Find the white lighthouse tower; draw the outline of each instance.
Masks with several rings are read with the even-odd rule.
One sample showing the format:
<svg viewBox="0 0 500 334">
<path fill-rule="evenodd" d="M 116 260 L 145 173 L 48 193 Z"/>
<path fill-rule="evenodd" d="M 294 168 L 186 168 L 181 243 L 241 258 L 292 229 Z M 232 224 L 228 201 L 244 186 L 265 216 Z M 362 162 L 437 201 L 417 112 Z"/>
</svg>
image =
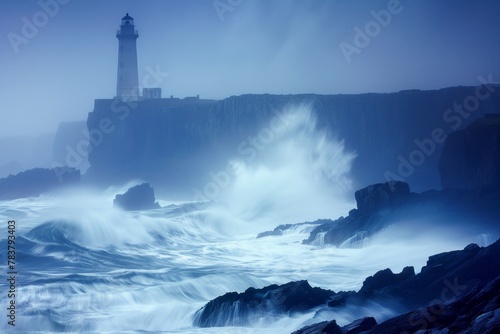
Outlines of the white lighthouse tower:
<svg viewBox="0 0 500 334">
<path fill-rule="evenodd" d="M 139 96 L 138 68 L 137 61 L 137 55 L 136 40 L 139 36 L 134 24 L 133 18 L 127 13 L 122 19 L 121 24 L 116 36 L 119 41 L 118 61 L 117 82 L 117 97 L 124 101 L 133 101 L 138 100 Z"/>
</svg>

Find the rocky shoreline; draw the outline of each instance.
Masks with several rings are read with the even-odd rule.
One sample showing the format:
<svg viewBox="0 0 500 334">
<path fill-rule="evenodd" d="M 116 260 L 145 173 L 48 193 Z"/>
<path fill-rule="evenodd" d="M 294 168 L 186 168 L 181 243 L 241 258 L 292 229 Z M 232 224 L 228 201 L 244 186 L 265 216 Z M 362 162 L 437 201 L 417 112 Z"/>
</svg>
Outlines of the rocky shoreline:
<svg viewBox="0 0 500 334">
<path fill-rule="evenodd" d="M 271 285 L 261 289 L 249 288 L 244 293 L 231 292 L 212 300 L 196 313 L 194 325 L 201 327 L 215 327 L 248 325 L 251 321 L 264 316 L 272 320 L 284 315 L 292 315 L 307 311 L 322 311 L 335 308 L 339 309 L 374 302 L 382 306 L 399 304 L 400 315 L 377 324 L 376 316 L 362 318 L 342 327 L 338 326 L 335 320 L 325 321 L 299 329 L 293 334 L 348 333 L 413 333 L 424 330 L 418 333 L 495 333 L 500 327 L 500 239 L 490 246 L 480 247 L 473 243 L 461 250 L 447 252 L 430 256 L 426 264 L 417 275 L 413 267 L 405 267 L 401 273 L 395 274 L 389 269 L 384 269 L 367 278 L 359 291 L 347 291 L 335 292 L 317 287 L 311 287 L 307 281 L 290 282 L 282 285 Z"/>
</svg>

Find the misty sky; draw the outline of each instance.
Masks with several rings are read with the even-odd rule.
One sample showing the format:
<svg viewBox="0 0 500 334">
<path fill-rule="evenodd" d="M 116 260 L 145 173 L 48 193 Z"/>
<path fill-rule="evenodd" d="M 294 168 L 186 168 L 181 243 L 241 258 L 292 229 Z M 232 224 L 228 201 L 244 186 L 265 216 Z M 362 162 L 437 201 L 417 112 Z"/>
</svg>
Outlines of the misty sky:
<svg viewBox="0 0 500 334">
<path fill-rule="evenodd" d="M 0 88 L 2 101 L 0 116 L 0 137 L 15 134 L 39 134 L 55 131 L 60 121 L 85 120 L 95 98 L 111 98 L 115 95 L 118 41 L 115 36 L 121 19 L 127 11 L 133 17 L 140 36 L 137 42 L 140 82 L 152 71 L 169 72 L 157 83 L 149 79 L 144 85 L 162 87 L 163 96 L 185 97 L 200 94 L 201 98 L 221 98 L 249 93 L 293 94 L 298 93 L 334 94 L 339 93 L 388 92 L 406 89 L 430 89 L 461 85 L 478 85 L 477 77 L 492 74 L 495 81 L 500 81 L 500 1 L 418 0 L 402 0 L 387 24 L 374 26 L 369 43 L 361 47 L 347 60 L 340 47 L 341 42 L 355 46 L 355 26 L 365 30 L 366 24 L 375 20 L 370 11 L 387 10 L 391 1 L 273 0 L 222 0 L 231 10 L 215 9 L 213 0 L 144 0 L 140 1 L 62 0 L 57 13 L 45 22 L 41 3 L 50 3 L 56 0 L 27 1 L 21 0 L 2 0 L 0 4 L 1 70 Z M 32 23 L 37 19 L 39 26 L 37 32 L 16 45 L 11 41 L 14 35 L 24 38 L 23 30 L 26 20 Z"/>
</svg>

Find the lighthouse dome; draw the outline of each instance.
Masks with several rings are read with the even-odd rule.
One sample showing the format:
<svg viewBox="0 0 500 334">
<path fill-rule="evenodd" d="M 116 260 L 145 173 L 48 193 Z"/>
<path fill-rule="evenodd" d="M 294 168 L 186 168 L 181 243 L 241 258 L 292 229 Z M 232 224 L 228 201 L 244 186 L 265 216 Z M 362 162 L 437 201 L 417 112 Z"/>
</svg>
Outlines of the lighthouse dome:
<svg viewBox="0 0 500 334">
<path fill-rule="evenodd" d="M 127 12 L 126 14 L 122 19 L 122 25 L 133 25 L 133 19 Z"/>
</svg>

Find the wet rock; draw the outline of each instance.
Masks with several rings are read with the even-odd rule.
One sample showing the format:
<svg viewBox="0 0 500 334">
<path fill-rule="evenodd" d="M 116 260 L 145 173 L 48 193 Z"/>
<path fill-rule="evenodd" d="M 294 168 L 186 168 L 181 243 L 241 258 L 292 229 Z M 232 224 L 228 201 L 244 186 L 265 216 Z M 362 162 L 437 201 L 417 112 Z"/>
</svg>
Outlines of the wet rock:
<svg viewBox="0 0 500 334">
<path fill-rule="evenodd" d="M 377 325 L 375 318 L 371 317 L 367 317 L 356 320 L 350 324 L 342 327 L 343 332 L 346 334 L 359 334 L 372 328 L 376 325 Z"/>
<path fill-rule="evenodd" d="M 123 208 L 121 209 L 129 211 L 140 210 L 146 210 L 159 208 L 161 206 L 155 200 L 154 190 L 149 183 L 144 183 L 133 187 L 129 189 L 123 194 L 118 194 L 115 198 L 113 204 L 116 207 Z"/>
<path fill-rule="evenodd" d="M 333 321 L 326 321 L 312 325 L 308 326 L 306 326 L 298 330 L 293 332 L 292 334 L 344 334 L 344 332 L 337 324 L 335 320 L 331 320 Z"/>
<path fill-rule="evenodd" d="M 231 292 L 216 298 L 209 302 L 201 309 L 196 313 L 194 324 L 201 327 L 240 326 L 245 326 L 262 317 L 274 317 L 285 314 L 306 311 L 321 305 L 325 305 L 334 292 L 329 290 L 311 287 L 307 281 L 299 281 L 295 282 L 290 282 L 283 285 L 271 285 L 261 289 L 249 288 L 244 293 Z"/>
</svg>

